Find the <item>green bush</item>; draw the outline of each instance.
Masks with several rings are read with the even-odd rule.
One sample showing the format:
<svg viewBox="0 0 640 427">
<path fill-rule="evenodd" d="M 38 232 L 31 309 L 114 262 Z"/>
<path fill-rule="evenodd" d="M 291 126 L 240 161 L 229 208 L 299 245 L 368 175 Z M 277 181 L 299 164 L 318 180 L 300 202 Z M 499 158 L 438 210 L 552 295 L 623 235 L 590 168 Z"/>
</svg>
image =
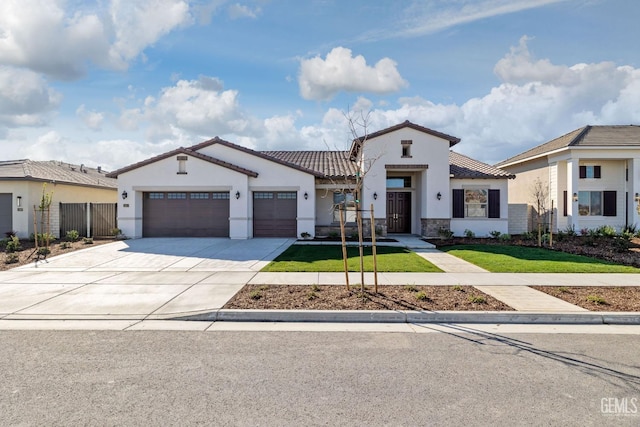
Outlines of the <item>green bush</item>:
<svg viewBox="0 0 640 427">
<path fill-rule="evenodd" d="M 499 240 L 504 242 L 508 242 L 511 241 L 511 235 L 507 233 L 506 233 L 499 235 Z"/>
<path fill-rule="evenodd" d="M 615 228 L 609 225 L 602 225 L 596 229 L 596 233 L 600 236 L 610 238 L 616 237 L 617 233 L 615 229 Z"/>
<path fill-rule="evenodd" d="M 67 240 L 74 242 L 78 240 L 79 240 L 80 236 L 78 231 L 76 230 L 69 230 L 71 231 L 67 231 L 66 236 Z"/>
<path fill-rule="evenodd" d="M 565 234 L 569 237 L 573 237 L 577 236 L 577 232 L 575 230 L 575 225 L 570 225 L 572 226 L 567 226 L 564 231 Z"/>
<path fill-rule="evenodd" d="M 475 233 L 472 230 L 466 229 L 464 231 L 464 236 L 467 238 L 474 238 L 476 237 Z"/>
<path fill-rule="evenodd" d="M 37 236 L 37 240 L 39 244 L 44 244 L 47 240 L 47 236 L 49 242 L 52 242 L 56 240 L 56 237 L 51 233 L 37 233 L 37 235 L 33 233 L 30 236 L 30 241 L 35 241 Z"/>
<path fill-rule="evenodd" d="M 489 233 L 489 235 L 493 238 L 498 239 L 501 235 L 502 234 L 501 232 L 497 230 L 494 230 Z"/>
<path fill-rule="evenodd" d="M 7 253 L 11 253 L 16 252 L 22 250 L 22 247 L 20 241 L 18 237 L 14 235 L 10 239 L 6 244 L 6 249 L 5 249 Z"/>
<path fill-rule="evenodd" d="M 438 235 L 442 238 L 448 240 L 452 238 L 454 234 L 451 230 L 443 227 L 441 227 L 438 231 Z"/>
<path fill-rule="evenodd" d="M 421 292 L 417 292 L 415 296 L 417 300 L 424 301 L 429 301 L 430 299 L 424 291 L 419 291 Z"/>
<path fill-rule="evenodd" d="M 596 295 L 589 295 L 585 298 L 589 302 L 591 302 L 597 305 L 608 305 L 608 303 L 603 297 Z"/>
<path fill-rule="evenodd" d="M 468 299 L 471 303 L 476 304 L 485 304 L 486 302 L 486 298 L 482 296 L 481 296 L 472 295 L 471 297 L 470 295 Z"/>
<path fill-rule="evenodd" d="M 7 253 L 6 255 L 5 253 L 5 258 L 4 263 L 6 264 L 10 264 L 17 263 L 19 260 L 19 258 L 17 254 L 13 253 Z"/>
<path fill-rule="evenodd" d="M 85 245 L 91 244 L 95 243 L 94 242 L 93 238 L 89 237 L 84 237 L 82 240 Z"/>
</svg>

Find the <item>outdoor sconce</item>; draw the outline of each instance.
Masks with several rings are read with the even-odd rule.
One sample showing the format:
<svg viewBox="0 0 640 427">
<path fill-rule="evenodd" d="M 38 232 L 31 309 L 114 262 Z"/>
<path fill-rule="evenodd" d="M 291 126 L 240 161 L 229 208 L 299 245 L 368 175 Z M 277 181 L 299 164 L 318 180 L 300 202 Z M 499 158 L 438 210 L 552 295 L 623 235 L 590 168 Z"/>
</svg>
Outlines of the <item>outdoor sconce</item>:
<svg viewBox="0 0 640 427">
<path fill-rule="evenodd" d="M 576 202 L 578 201 L 578 195 L 577 193 L 573 193 L 573 201 Z"/>
<path fill-rule="evenodd" d="M 304 194 L 304 199 L 307 200 L 308 198 L 308 194 L 306 191 Z"/>
<path fill-rule="evenodd" d="M 17 206 L 18 208 L 22 207 L 22 198 L 21 196 L 17 196 Z M 636 193 L 636 197 L 637 199 L 637 195 Z"/>
<path fill-rule="evenodd" d="M 121 194 L 121 196 L 123 200 L 126 199 L 127 199 L 128 195 L 129 194 L 125 191 L 124 190 Z"/>
<path fill-rule="evenodd" d="M 640 202 L 640 195 L 639 193 L 635 193 L 635 200 L 636 202 Z M 20 197 L 17 198 L 20 199 Z"/>
<path fill-rule="evenodd" d="M 378 197 L 377 192 L 374 192 L 373 195 L 373 199 L 376 200 L 377 200 Z"/>
<path fill-rule="evenodd" d="M 238 191 L 236 191 L 235 195 L 236 199 L 239 199 L 240 197 L 240 192 Z"/>
<path fill-rule="evenodd" d="M 442 196 L 442 195 L 439 191 L 436 196 L 438 200 L 441 200 Z"/>
</svg>

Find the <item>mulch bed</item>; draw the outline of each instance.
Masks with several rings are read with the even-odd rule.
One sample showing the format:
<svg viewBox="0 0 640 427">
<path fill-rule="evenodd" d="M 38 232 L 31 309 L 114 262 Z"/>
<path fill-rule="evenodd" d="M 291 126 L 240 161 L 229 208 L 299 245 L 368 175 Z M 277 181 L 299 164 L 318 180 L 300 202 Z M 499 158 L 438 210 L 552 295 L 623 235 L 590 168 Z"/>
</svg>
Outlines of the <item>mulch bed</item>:
<svg viewBox="0 0 640 427">
<path fill-rule="evenodd" d="M 540 286 L 532 286 L 532 288 L 592 311 L 633 312 L 640 312 L 640 287 L 562 287 Z"/>
<path fill-rule="evenodd" d="M 490 296 L 485 294 L 470 286 L 399 286 L 379 285 L 377 294 L 373 292 L 373 286 L 367 286 L 365 291 L 361 292 L 359 284 L 347 291 L 344 285 L 246 285 L 222 308 L 227 309 L 275 309 L 284 310 L 290 309 L 313 310 L 405 310 L 428 311 L 510 311 L 512 308 Z M 478 297 L 484 298 L 484 302 L 480 302 Z M 424 299 L 419 298 L 424 295 Z M 471 301 L 475 298 L 476 302 Z"/>
<path fill-rule="evenodd" d="M 14 253 L 19 257 L 17 262 L 6 264 L 7 254 L 5 253 L 4 248 L 0 249 L 0 271 L 8 270 L 14 268 L 34 262 L 36 259 L 36 254 L 34 254 L 35 242 L 25 240 L 21 240 L 22 250 Z M 113 242 L 116 240 L 112 238 L 95 238 L 92 244 L 86 244 L 81 240 L 74 242 L 66 242 L 57 240 L 49 244 L 49 248 L 51 253 L 46 256 L 48 258 L 82 249 L 90 248 L 90 247 Z"/>
</svg>

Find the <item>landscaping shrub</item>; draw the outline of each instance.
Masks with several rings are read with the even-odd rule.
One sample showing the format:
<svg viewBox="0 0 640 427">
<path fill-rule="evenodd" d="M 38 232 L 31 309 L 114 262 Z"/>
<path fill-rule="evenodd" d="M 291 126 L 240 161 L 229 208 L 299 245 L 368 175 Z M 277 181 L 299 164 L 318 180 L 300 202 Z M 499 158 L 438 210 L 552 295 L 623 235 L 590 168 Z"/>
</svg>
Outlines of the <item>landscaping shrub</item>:
<svg viewBox="0 0 640 427">
<path fill-rule="evenodd" d="M 37 233 L 37 235 L 33 233 L 30 236 L 30 241 L 35 241 L 37 236 L 37 239 L 38 243 L 42 244 L 46 242 L 48 236 L 48 241 L 51 242 L 56 241 L 56 237 L 51 233 Z"/>
<path fill-rule="evenodd" d="M 6 248 L 5 249 L 7 253 L 11 253 L 16 252 L 22 250 L 22 247 L 20 241 L 18 237 L 14 235 L 10 239 L 6 244 Z"/>
<path fill-rule="evenodd" d="M 452 238 L 454 234 L 451 230 L 443 227 L 441 227 L 438 231 L 438 235 L 442 238 L 448 240 Z"/>
<path fill-rule="evenodd" d="M 14 253 L 6 253 L 4 263 L 6 264 L 10 264 L 17 263 L 19 260 L 18 255 Z"/>
<path fill-rule="evenodd" d="M 501 235 L 502 233 L 500 231 L 494 230 L 489 233 L 489 235 L 493 238 L 498 239 Z"/>
<path fill-rule="evenodd" d="M 511 235 L 507 233 L 506 233 L 499 235 L 499 240 L 503 242 L 507 242 L 511 241 Z"/>
<path fill-rule="evenodd" d="M 475 233 L 472 230 L 466 229 L 464 231 L 464 236 L 467 238 L 474 238 L 476 237 Z"/>
<path fill-rule="evenodd" d="M 71 230 L 66 232 L 66 239 L 73 242 L 79 240 L 80 236 L 78 231 L 76 230 Z"/>
</svg>

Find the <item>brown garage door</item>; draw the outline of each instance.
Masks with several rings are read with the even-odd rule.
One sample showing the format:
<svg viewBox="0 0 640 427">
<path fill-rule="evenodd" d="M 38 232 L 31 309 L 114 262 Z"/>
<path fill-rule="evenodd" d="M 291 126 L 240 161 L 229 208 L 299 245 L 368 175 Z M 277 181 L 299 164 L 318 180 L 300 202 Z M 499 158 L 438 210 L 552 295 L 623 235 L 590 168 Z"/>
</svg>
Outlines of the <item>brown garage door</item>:
<svg viewBox="0 0 640 427">
<path fill-rule="evenodd" d="M 297 192 L 253 192 L 253 220 L 254 228 L 253 233 L 254 237 L 297 237 Z"/>
<path fill-rule="evenodd" d="M 148 192 L 144 194 L 143 209 L 143 237 L 229 237 L 229 192 Z"/>
</svg>

